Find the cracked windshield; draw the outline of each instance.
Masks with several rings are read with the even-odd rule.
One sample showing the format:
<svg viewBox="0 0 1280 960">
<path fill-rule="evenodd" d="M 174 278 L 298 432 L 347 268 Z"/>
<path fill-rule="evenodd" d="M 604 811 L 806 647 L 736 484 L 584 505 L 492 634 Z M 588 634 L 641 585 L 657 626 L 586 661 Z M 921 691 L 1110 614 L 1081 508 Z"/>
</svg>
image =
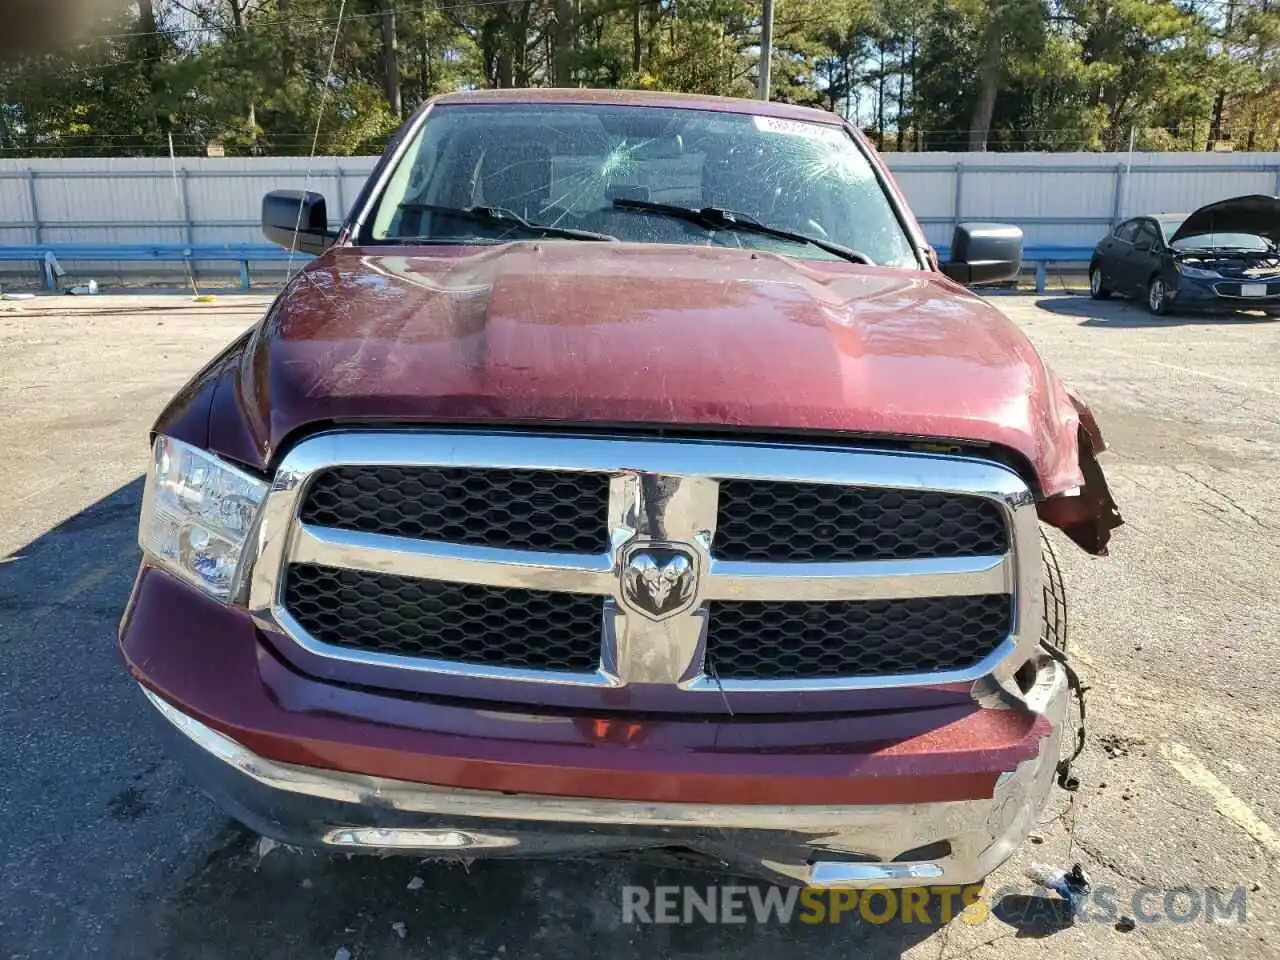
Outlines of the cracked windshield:
<svg viewBox="0 0 1280 960">
<path fill-rule="evenodd" d="M 653 243 L 714 245 L 768 251 L 801 258 L 852 260 L 892 266 L 917 266 L 910 243 L 867 157 L 839 126 L 749 115 L 682 109 L 577 105 L 540 107 L 444 106 L 431 113 L 389 181 L 365 239 L 376 243 L 413 242 L 481 243 L 540 236 Z"/>
</svg>

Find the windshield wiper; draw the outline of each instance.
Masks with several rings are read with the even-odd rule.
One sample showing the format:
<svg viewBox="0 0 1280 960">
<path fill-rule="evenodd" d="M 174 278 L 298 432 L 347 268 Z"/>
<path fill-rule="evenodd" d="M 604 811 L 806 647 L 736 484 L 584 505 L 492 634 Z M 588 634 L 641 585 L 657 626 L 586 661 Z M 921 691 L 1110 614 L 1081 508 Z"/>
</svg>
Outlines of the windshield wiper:
<svg viewBox="0 0 1280 960">
<path fill-rule="evenodd" d="M 679 219 L 714 230 L 726 230 L 754 234 L 811 245 L 851 262 L 874 266 L 874 261 L 863 253 L 828 240 L 764 224 L 749 215 L 721 208 L 709 207 L 698 209 L 652 201 L 624 198 L 617 198 L 612 201 L 613 208 L 648 212 Z"/>
<path fill-rule="evenodd" d="M 416 202 L 399 203 L 399 209 L 447 215 L 502 227 L 536 233 L 542 236 L 559 238 L 598 241 L 617 241 L 616 237 L 606 234 L 532 222 L 506 208 L 489 206 L 456 207 Z"/>
</svg>

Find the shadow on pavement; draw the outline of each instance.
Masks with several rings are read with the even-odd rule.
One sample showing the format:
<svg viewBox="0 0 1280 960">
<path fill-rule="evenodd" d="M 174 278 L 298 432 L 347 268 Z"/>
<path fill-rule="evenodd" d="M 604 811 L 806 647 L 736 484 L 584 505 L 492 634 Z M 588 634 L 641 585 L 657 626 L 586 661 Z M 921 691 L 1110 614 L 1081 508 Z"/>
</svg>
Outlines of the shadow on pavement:
<svg viewBox="0 0 1280 960">
<path fill-rule="evenodd" d="M 1150 314 L 1142 304 L 1118 299 L 1096 301 L 1086 296 L 1056 296 L 1037 299 L 1036 306 L 1050 313 L 1069 317 L 1084 318 L 1081 326 L 1116 329 L 1173 327 L 1199 324 L 1220 325 L 1246 325 L 1278 322 L 1280 318 L 1259 313 L 1205 314 L 1177 314 L 1158 316 Z"/>
<path fill-rule="evenodd" d="M 1003 897 L 992 907 L 992 916 L 1017 930 L 1017 938 L 1043 938 L 1072 926 L 1074 919 L 1065 901 L 1055 896 L 1010 894 Z"/>
<path fill-rule="evenodd" d="M 139 478 L 64 520 L 24 546 L 0 558 L 0 794 L 0 942 L 0 954 L 33 957 L 89 956 L 99 950 L 110 927 L 154 898 L 154 882 L 205 839 L 211 820 L 207 806 L 181 789 L 178 770 L 159 753 L 145 703 L 120 664 L 114 634 L 138 566 L 137 521 L 142 482 Z"/>
<path fill-rule="evenodd" d="M 771 960 L 803 951 L 812 960 L 894 960 L 939 929 L 939 923 L 867 922 L 854 907 L 836 922 L 803 920 L 757 922 L 745 892 L 742 922 L 623 923 L 623 887 L 691 887 L 704 894 L 709 885 L 763 887 L 755 882 L 621 858 L 567 861 L 481 861 L 467 866 L 418 859 L 331 856 L 276 849 L 260 861 L 254 836 L 233 823 L 184 781 L 181 770 L 161 751 L 155 717 L 119 661 L 114 636 L 137 566 L 136 528 L 142 485 L 140 478 L 89 506 L 0 561 L 0 732 L 6 776 L 0 780 L 0 828 L 7 840 L 0 852 L 0 938 L 21 957 L 100 956 L 144 960 L 241 960 L 308 957 L 330 960 L 345 946 L 353 960 L 387 957 L 565 958 L 744 957 Z"/>
<path fill-rule="evenodd" d="M 247 832 L 229 844 L 163 908 L 163 932 L 152 955 L 160 960 L 212 960 L 225 957 L 280 958 L 296 956 L 332 958 L 345 948 L 352 958 L 406 957 L 559 958 L 745 957 L 766 960 L 803 953 L 806 957 L 872 960 L 895 958 L 939 929 L 937 924 L 868 923 L 854 909 L 835 922 L 809 923 L 793 920 L 756 923 L 747 905 L 747 922 L 713 924 L 696 916 L 688 923 L 623 922 L 624 888 L 695 887 L 703 897 L 709 885 L 767 888 L 750 880 L 659 868 L 615 858 L 590 861 L 490 860 L 463 865 L 407 857 L 333 856 L 276 849 L 260 859 Z"/>
</svg>

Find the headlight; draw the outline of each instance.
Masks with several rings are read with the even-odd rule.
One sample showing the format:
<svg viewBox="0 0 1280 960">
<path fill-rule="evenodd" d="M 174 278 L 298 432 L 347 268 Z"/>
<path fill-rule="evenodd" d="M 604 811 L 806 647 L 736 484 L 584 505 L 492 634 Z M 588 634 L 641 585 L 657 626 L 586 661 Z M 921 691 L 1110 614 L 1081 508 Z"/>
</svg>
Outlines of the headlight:
<svg viewBox="0 0 1280 960">
<path fill-rule="evenodd" d="M 1179 263 L 1176 268 L 1181 275 L 1191 279 L 1221 279 L 1221 274 L 1216 271 L 1190 266 L 1185 264 Z"/>
<path fill-rule="evenodd" d="M 232 600 L 242 579 L 241 564 L 243 550 L 257 523 L 258 514 L 268 490 L 268 484 L 227 464 L 212 455 L 175 439 L 160 436 L 154 444 L 152 468 L 146 479 L 139 538 L 142 549 L 155 564 L 192 583 L 219 600 Z"/>
</svg>

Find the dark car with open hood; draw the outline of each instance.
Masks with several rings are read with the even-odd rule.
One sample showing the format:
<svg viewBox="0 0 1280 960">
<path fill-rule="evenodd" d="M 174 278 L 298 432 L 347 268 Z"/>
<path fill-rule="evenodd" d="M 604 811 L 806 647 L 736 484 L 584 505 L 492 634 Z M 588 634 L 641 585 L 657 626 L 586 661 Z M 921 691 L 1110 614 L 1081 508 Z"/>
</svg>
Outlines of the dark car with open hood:
<svg viewBox="0 0 1280 960">
<path fill-rule="evenodd" d="M 1175 310 L 1221 312 L 1260 310 L 1280 316 L 1280 198 L 1262 195 L 1248 195 L 1212 203 L 1189 214 L 1156 214 L 1124 220 L 1097 245 L 1090 267 L 1090 292 L 1095 300 L 1118 294 L 1142 299 L 1152 314 L 1163 315 Z"/>
<path fill-rule="evenodd" d="M 391 145 L 342 223 L 331 226 L 322 196 L 275 192 L 262 205 L 266 235 L 319 255 L 291 280 L 262 319 L 192 379 L 155 424 L 141 522 L 142 565 L 120 630 L 121 652 L 194 780 L 240 820 L 274 840 L 335 851 L 464 858 L 656 851 L 800 884 L 865 887 L 976 883 L 1008 857 L 1035 825 L 1073 735 L 1063 587 L 1041 523 L 1099 555 L 1120 520 L 1096 458 L 1104 447 L 1094 418 L 1007 318 L 962 285 L 1009 279 L 1019 271 L 1021 231 L 997 224 L 962 224 L 941 264 L 876 153 L 841 116 L 791 105 L 625 91 L 506 90 L 445 95 L 422 107 Z"/>
</svg>

